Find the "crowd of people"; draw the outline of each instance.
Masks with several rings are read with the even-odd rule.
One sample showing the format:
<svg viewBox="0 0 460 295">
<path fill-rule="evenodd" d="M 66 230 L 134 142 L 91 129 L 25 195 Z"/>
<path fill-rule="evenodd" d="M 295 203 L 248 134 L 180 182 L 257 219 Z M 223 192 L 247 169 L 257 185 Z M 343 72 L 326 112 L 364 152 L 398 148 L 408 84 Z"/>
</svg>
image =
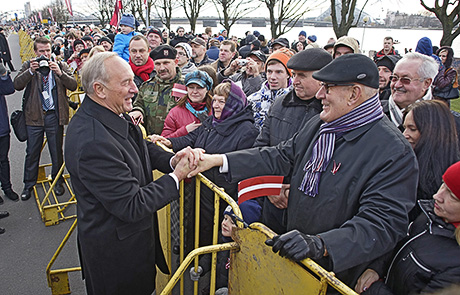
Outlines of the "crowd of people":
<svg viewBox="0 0 460 295">
<path fill-rule="evenodd" d="M 228 35 L 225 29 L 214 35 L 210 27 L 200 34 L 186 33 L 182 26 L 173 33 L 153 27 L 137 30 L 137 22 L 133 15 L 123 14 L 118 30 L 93 27 L 23 27 L 33 38 L 35 58 L 23 63 L 15 78 L 0 64 L 0 142 L 1 184 L 6 196 L 13 201 L 29 199 L 36 181 L 42 143 L 46 133 L 54 178 L 65 159 L 77 201 L 79 254 L 88 294 L 151 294 L 155 289 L 156 264 L 163 273 L 169 272 L 159 241 L 157 211 L 172 201 L 172 219 L 178 218 L 179 181 L 186 180 L 186 216 L 193 217 L 193 178 L 199 171 L 237 200 L 237 181 L 261 175 L 283 175 L 284 181 L 280 194 L 262 197 L 242 203 L 243 221 L 263 222 L 278 234 L 265 243 L 281 256 L 297 261 L 310 257 L 361 294 L 416 294 L 436 291 L 460 283 L 460 202 L 460 115 L 450 108 L 450 100 L 459 98 L 457 72 L 453 65 L 454 52 L 450 46 L 434 47 L 428 37 L 421 38 L 414 52 L 398 53 L 392 37 L 383 37 L 383 48 L 370 58 L 360 53 L 359 41 L 349 36 L 332 39 L 322 46 L 316 43 L 317 37 L 302 30 L 294 42 L 283 37 L 269 40 L 257 31 L 247 32 L 243 38 Z M 19 197 L 11 188 L 8 157 L 10 132 L 4 96 L 24 89 L 24 112 L 28 134 L 24 172 L 24 189 Z M 200 203 L 200 246 L 211 244 L 215 194 L 203 188 Z M 64 126 L 69 123 L 69 101 L 65 90 L 77 90 L 77 80 L 86 94 L 67 129 L 67 137 L 63 139 Z M 222 222 L 221 241 L 228 241 L 237 216 L 222 204 L 218 213 Z M 230 260 L 227 253 L 218 259 L 218 286 L 225 295 Z M 209 256 L 200 260 L 200 268 L 191 270 L 191 279 L 198 280 L 209 268 Z M 173 220 L 172 233 L 175 253 L 179 242 L 177 221 Z M 160 179 L 152 181 L 152 168 L 166 173 Z M 65 194 L 61 178 L 54 189 L 56 195 Z M 175 154 L 163 150 L 152 142 L 160 142 L 173 150 Z M 191 223 L 186 225 L 186 232 L 194 231 Z M 149 137 L 145 141 L 140 124 Z M 187 234 L 185 244 L 191 244 Z"/>
</svg>

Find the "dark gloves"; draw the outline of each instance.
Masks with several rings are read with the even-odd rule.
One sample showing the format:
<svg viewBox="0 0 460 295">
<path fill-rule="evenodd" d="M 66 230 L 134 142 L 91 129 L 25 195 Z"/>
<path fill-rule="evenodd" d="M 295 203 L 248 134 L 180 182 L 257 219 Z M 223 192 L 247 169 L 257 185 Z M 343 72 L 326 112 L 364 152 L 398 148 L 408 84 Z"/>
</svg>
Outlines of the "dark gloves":
<svg viewBox="0 0 460 295">
<path fill-rule="evenodd" d="M 266 245 L 274 247 L 272 249 L 275 253 L 279 251 L 279 255 L 293 260 L 298 261 L 302 260 L 306 258 L 319 259 L 323 257 L 325 252 L 325 248 L 324 243 L 321 238 L 317 236 L 307 235 L 302 233 L 297 230 L 293 230 L 285 234 L 276 236 L 271 239 L 266 240 Z"/>
<path fill-rule="evenodd" d="M 362 293 L 360 294 L 373 295 L 393 295 L 393 293 L 391 290 L 383 281 L 380 280 L 373 283 L 372 284 L 369 288 Z"/>
</svg>

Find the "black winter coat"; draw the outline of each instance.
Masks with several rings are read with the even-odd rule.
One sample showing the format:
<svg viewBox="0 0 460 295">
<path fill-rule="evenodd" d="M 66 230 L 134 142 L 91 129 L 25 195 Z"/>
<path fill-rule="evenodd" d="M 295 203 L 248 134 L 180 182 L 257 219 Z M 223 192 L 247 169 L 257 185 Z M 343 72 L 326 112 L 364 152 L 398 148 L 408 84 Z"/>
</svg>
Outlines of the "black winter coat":
<svg viewBox="0 0 460 295">
<path fill-rule="evenodd" d="M 364 294 L 379 294 L 383 295 L 398 294 L 410 294 L 431 293 L 437 290 L 440 290 L 453 284 L 460 284 L 460 247 L 454 236 L 455 228 L 452 224 L 445 223 L 443 219 L 434 214 L 434 200 L 419 200 L 418 202 L 422 212 L 410 227 L 408 232 L 408 236 L 404 241 L 391 262 L 386 281 L 386 285 L 379 283 L 374 283 Z M 375 269 L 380 275 L 384 270 L 380 269 Z M 379 268 L 379 266 L 373 265 L 372 268 Z"/>
<path fill-rule="evenodd" d="M 285 96 L 277 98 L 270 108 L 259 135 L 254 143 L 254 147 L 267 146 L 274 146 L 292 137 L 298 130 L 302 128 L 304 124 L 314 116 L 318 114 L 322 111 L 322 106 L 320 101 L 314 97 L 309 100 L 301 100 L 296 96 L 294 89 Z M 272 204 L 268 198 L 264 198 L 263 211 L 263 223 L 277 233 L 281 234 L 286 232 L 286 209 L 279 209 Z M 290 179 L 286 177 L 284 182 L 288 184 Z"/>
<path fill-rule="evenodd" d="M 169 138 L 173 146 L 175 152 L 180 150 L 185 147 L 190 146 L 194 148 L 203 148 L 208 154 L 223 153 L 251 148 L 258 134 L 258 131 L 254 124 L 253 114 L 250 106 L 246 106 L 244 110 L 228 118 L 214 127 L 212 125 L 212 116 L 205 120 L 201 126 L 183 137 L 173 138 Z M 207 245 L 211 244 L 213 219 L 214 213 L 214 193 L 208 189 L 204 189 L 201 194 L 200 245 Z M 231 184 L 227 182 L 223 174 L 219 174 L 219 169 L 216 167 L 202 173 L 218 186 L 224 188 L 226 193 L 237 200 L 237 184 Z M 222 200 L 220 206 L 219 217 L 221 222 L 226 205 Z"/>
<path fill-rule="evenodd" d="M 1 58 L 5 61 L 11 61 L 11 55 L 9 47 L 8 42 L 5 35 L 2 33 L 0 33 L 0 58 Z"/>
<path fill-rule="evenodd" d="M 308 196 L 302 191 L 298 189 L 305 174 L 303 169 L 310 158 L 322 122 L 318 115 L 309 120 L 292 138 L 273 147 L 263 147 L 234 152 L 226 154 L 229 166 L 228 180 L 233 182 L 252 177 L 264 175 L 291 175 L 287 222 L 287 230 L 296 229 L 306 234 L 320 235 L 328 252 L 328 257 L 318 260 L 324 267 L 335 272 L 337 277 L 350 286 L 354 286 L 357 279 L 372 261 L 393 249 L 405 235 L 408 223 L 408 212 L 415 206 L 418 169 L 415 154 L 407 141 L 386 117 L 350 131 L 336 139 L 334 153 L 325 172 L 321 174 L 319 185 L 319 194 L 315 197 Z"/>
</svg>

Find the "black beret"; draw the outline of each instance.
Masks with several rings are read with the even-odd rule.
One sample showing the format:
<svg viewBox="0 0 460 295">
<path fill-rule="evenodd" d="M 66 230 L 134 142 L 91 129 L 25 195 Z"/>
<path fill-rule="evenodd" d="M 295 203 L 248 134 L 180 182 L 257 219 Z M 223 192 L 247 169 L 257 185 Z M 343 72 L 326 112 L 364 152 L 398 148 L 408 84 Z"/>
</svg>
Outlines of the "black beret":
<svg viewBox="0 0 460 295">
<path fill-rule="evenodd" d="M 388 68 L 392 73 L 394 69 L 396 64 L 399 60 L 401 57 L 394 55 L 385 55 L 380 57 L 376 60 L 377 67 L 378 66 L 384 66 Z"/>
<path fill-rule="evenodd" d="M 379 73 L 376 64 L 368 57 L 362 54 L 346 54 L 337 58 L 317 72 L 313 73 L 313 78 L 323 82 L 340 84 L 343 83 L 359 83 L 372 88 L 377 89 L 379 88 Z"/>
<path fill-rule="evenodd" d="M 321 48 L 309 48 L 299 52 L 292 56 L 287 63 L 287 66 L 289 69 L 305 71 L 315 71 L 319 70 L 328 64 L 332 61 L 332 55 L 325 50 Z"/>
<path fill-rule="evenodd" d="M 162 59 L 176 59 L 177 54 L 177 50 L 169 45 L 164 44 L 166 45 L 161 45 L 156 47 L 155 49 L 150 52 L 150 56 L 153 60 Z"/>
</svg>

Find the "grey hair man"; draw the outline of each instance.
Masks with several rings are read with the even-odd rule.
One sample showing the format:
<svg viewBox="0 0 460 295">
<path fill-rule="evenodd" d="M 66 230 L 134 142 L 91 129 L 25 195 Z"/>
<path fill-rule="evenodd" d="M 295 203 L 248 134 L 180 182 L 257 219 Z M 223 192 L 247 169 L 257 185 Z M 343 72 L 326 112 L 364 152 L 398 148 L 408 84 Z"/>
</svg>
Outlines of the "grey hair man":
<svg viewBox="0 0 460 295">
<path fill-rule="evenodd" d="M 169 273 L 158 236 L 158 222 L 156 212 L 170 202 L 179 198 L 178 185 L 180 180 L 184 179 L 190 170 L 188 161 L 193 161 L 193 151 L 189 148 L 174 155 L 143 139 L 139 125 L 126 114 L 132 109 L 131 97 L 138 91 L 134 81 L 134 74 L 129 65 L 115 53 L 101 53 L 92 57 L 83 67 L 82 82 L 86 96 L 78 112 L 72 119 L 67 130 L 65 153 L 66 164 L 77 199 L 79 253 L 86 284 L 87 294 L 151 294 L 155 289 L 156 265 L 164 273 Z M 168 174 L 155 181 L 151 178 L 153 169 L 158 169 Z"/>
<path fill-rule="evenodd" d="M 403 113 L 407 106 L 421 100 L 432 100 L 431 85 L 438 72 L 438 65 L 433 58 L 419 53 L 408 53 L 400 60 L 399 60 L 394 69 L 393 74 L 390 78 L 391 95 L 388 101 L 388 105 L 383 104 L 385 113 L 398 128 L 402 130 L 403 117 Z"/>
</svg>

